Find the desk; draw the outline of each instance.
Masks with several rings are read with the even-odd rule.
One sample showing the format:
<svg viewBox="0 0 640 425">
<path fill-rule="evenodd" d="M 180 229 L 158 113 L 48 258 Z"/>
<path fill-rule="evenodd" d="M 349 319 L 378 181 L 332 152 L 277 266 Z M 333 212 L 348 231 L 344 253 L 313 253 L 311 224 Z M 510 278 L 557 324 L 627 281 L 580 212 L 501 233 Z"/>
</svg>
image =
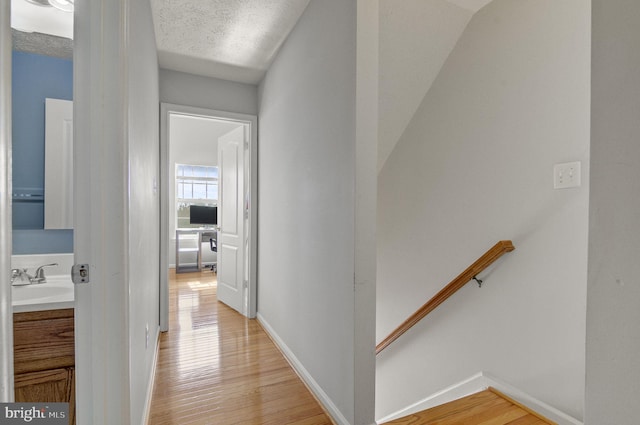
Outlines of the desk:
<svg viewBox="0 0 640 425">
<path fill-rule="evenodd" d="M 206 237 L 206 242 L 217 233 L 216 229 L 209 228 L 205 229 L 180 229 L 176 230 L 176 273 L 181 273 L 199 271 L 202 269 L 202 242 Z M 180 253 L 184 254 L 191 253 L 195 254 L 195 264 L 191 263 L 180 265 Z"/>
</svg>

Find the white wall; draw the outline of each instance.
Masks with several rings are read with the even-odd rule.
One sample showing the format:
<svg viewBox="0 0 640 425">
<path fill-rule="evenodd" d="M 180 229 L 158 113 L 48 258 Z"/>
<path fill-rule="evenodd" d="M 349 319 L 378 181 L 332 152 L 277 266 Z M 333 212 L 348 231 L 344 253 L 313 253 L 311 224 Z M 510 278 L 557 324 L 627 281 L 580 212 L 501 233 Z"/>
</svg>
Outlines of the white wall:
<svg viewBox="0 0 640 425">
<path fill-rule="evenodd" d="M 587 315 L 586 424 L 591 425 L 605 424 L 628 425 L 636 424 L 640 415 L 638 396 L 640 392 L 640 368 L 638 363 L 640 318 L 640 265 L 638 261 L 640 221 L 640 168 L 637 163 L 640 155 L 638 112 L 640 108 L 640 53 L 637 42 L 640 37 L 640 3 L 635 1 L 611 0 L 593 0 L 593 47 L 591 175 L 588 298 Z"/>
<path fill-rule="evenodd" d="M 257 115 L 258 107 L 258 95 L 256 86 L 185 73 L 171 70 L 160 69 L 160 98 L 162 102 L 245 114 Z"/>
<path fill-rule="evenodd" d="M 311 2 L 275 60 L 260 87 L 259 210 L 258 316 L 277 338 L 319 396 L 340 423 L 358 423 L 354 410 L 354 181 L 355 173 L 356 1 L 324 0 Z"/>
<path fill-rule="evenodd" d="M 495 0 L 473 17 L 379 175 L 377 337 L 379 341 L 500 239 L 512 239 L 516 249 L 479 277 L 485 280 L 482 288 L 469 284 L 377 357 L 376 417 L 385 416 L 482 370 L 575 417 L 583 417 L 584 391 L 589 152 L 590 52 L 590 4 L 581 0 Z M 577 189 L 553 190 L 552 165 L 573 160 L 583 161 L 583 186 Z"/>
<path fill-rule="evenodd" d="M 464 9 L 446 0 L 404 0 L 400 2 L 396 0 L 381 0 L 379 18 L 379 65 L 380 69 L 379 90 L 379 104 L 380 114 L 385 117 L 379 123 L 378 171 L 382 168 L 420 104 L 473 14 L 470 10 Z"/>
<path fill-rule="evenodd" d="M 355 226 L 354 257 L 354 331 L 354 416 L 357 424 L 375 424 L 375 371 L 376 365 L 375 346 L 376 256 L 377 154 L 378 150 L 379 46 L 379 0 L 357 0 L 356 105 L 356 126 L 354 196 Z"/>
<path fill-rule="evenodd" d="M 130 1 L 130 25 L 128 60 L 128 94 L 129 102 L 128 125 L 128 155 L 129 187 L 128 230 L 129 320 L 130 404 L 132 424 L 142 424 L 146 410 L 146 403 L 152 389 L 148 386 L 152 381 L 153 365 L 159 329 L 159 198 L 159 97 L 158 64 L 151 10 L 149 1 Z M 146 332 L 149 328 L 148 343 Z"/>
</svg>

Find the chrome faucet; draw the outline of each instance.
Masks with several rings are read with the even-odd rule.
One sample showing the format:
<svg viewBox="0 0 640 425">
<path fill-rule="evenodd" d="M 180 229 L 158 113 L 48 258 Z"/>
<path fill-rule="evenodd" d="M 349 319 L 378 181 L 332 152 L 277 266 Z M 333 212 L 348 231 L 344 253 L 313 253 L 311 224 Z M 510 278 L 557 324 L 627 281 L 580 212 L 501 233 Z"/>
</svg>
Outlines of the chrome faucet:
<svg viewBox="0 0 640 425">
<path fill-rule="evenodd" d="M 44 267 L 57 266 L 59 263 L 52 263 L 39 266 L 36 270 L 34 276 L 32 276 L 27 273 L 27 269 L 12 269 L 11 280 L 11 284 L 14 286 L 21 286 L 33 284 L 39 284 L 46 283 L 46 278 L 44 272 Z"/>
<path fill-rule="evenodd" d="M 12 269 L 11 273 L 11 285 L 16 286 L 21 286 L 28 285 L 32 283 L 32 277 L 27 273 L 27 269 L 19 269 L 15 268 L 17 269 Z"/>
<path fill-rule="evenodd" d="M 31 278 L 31 283 L 46 283 L 46 278 L 44 272 L 44 268 L 47 267 L 57 266 L 59 264 L 57 263 L 50 263 L 52 264 L 47 264 L 39 266 L 36 270 L 35 272 L 35 276 Z"/>
</svg>

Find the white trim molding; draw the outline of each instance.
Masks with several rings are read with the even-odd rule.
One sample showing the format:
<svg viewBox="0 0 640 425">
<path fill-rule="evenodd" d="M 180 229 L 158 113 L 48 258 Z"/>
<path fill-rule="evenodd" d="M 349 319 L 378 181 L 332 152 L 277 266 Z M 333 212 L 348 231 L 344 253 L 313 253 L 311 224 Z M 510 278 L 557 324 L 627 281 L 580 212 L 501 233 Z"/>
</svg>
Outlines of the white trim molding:
<svg viewBox="0 0 640 425">
<path fill-rule="evenodd" d="M 12 47 L 10 22 L 11 14 L 11 1 L 4 1 L 0 6 L 0 149 L 0 276 L 0 330 L 0 402 L 12 402 L 14 398 L 13 333 L 12 296 L 9 281 L 11 267 L 12 235 L 11 199 L 12 187 L 11 161 L 12 143 L 12 122 L 11 118 L 12 102 L 11 84 L 12 72 Z"/>
<path fill-rule="evenodd" d="M 151 379 L 149 380 L 145 402 L 145 407 L 143 411 L 144 416 L 143 416 L 141 424 L 144 425 L 150 425 L 151 410 L 153 391 L 155 383 L 157 365 L 159 356 L 160 342 L 160 329 L 158 326 L 156 329 L 155 345 L 155 349 L 154 356 L 152 361 L 151 370 Z"/>
<path fill-rule="evenodd" d="M 248 238 L 249 242 L 247 287 L 243 298 L 247 301 L 242 314 L 250 318 L 254 318 L 257 311 L 257 214 L 258 207 L 257 196 L 257 182 L 258 120 L 257 115 L 245 114 L 192 106 L 161 102 L 160 107 L 160 187 L 164 188 L 160 195 L 160 253 L 160 329 L 162 333 L 168 330 L 169 307 L 168 273 L 168 268 L 175 268 L 175 264 L 170 264 L 168 257 L 169 247 L 172 242 L 170 233 L 169 212 L 170 207 L 168 188 L 175 183 L 169 181 L 170 129 L 169 118 L 171 114 L 197 116 L 218 119 L 225 121 L 233 121 L 250 126 L 250 133 L 248 151 L 244 166 L 249 168 L 249 181 L 245 195 L 249 205 L 248 216 Z"/>
<path fill-rule="evenodd" d="M 267 333 L 298 375 L 304 382 L 324 408 L 338 425 L 350 425 L 350 423 L 344 416 L 333 402 L 293 353 L 275 331 L 268 323 L 260 313 L 257 313 L 257 319 Z"/>
<path fill-rule="evenodd" d="M 486 373 L 481 371 L 460 382 L 445 388 L 418 401 L 402 409 L 377 420 L 378 425 L 384 423 L 421 411 L 450 402 L 469 395 L 485 390 L 490 387 L 494 388 L 512 399 L 541 415 L 555 422 L 559 425 L 583 425 L 583 422 L 576 419 L 506 383 Z"/>
</svg>

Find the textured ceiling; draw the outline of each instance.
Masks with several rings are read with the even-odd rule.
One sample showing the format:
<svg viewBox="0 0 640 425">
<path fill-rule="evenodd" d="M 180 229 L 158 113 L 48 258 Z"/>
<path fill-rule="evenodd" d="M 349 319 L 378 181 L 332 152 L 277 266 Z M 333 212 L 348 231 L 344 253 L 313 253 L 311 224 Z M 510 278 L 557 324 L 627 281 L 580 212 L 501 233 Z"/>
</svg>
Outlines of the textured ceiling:
<svg viewBox="0 0 640 425">
<path fill-rule="evenodd" d="M 13 50 L 38 54 L 68 59 L 72 59 L 73 53 L 73 13 L 63 12 L 51 6 L 42 6 L 22 0 L 11 0 L 11 18 Z"/>
<path fill-rule="evenodd" d="M 73 40 L 66 38 L 49 35 L 35 32 L 31 33 L 27 33 L 12 29 L 12 40 L 13 50 L 67 59 L 73 59 Z"/>
<path fill-rule="evenodd" d="M 38 5 L 22 0 L 11 0 L 11 26 L 19 31 L 29 33 L 34 32 L 53 35 L 59 37 L 73 39 L 73 13 L 64 12 L 50 6 L 47 7 Z"/>
<path fill-rule="evenodd" d="M 241 82 L 254 84 L 259 82 L 270 65 L 277 51 L 297 22 L 310 0 L 151 0 L 160 66 L 164 68 Z"/>
</svg>

